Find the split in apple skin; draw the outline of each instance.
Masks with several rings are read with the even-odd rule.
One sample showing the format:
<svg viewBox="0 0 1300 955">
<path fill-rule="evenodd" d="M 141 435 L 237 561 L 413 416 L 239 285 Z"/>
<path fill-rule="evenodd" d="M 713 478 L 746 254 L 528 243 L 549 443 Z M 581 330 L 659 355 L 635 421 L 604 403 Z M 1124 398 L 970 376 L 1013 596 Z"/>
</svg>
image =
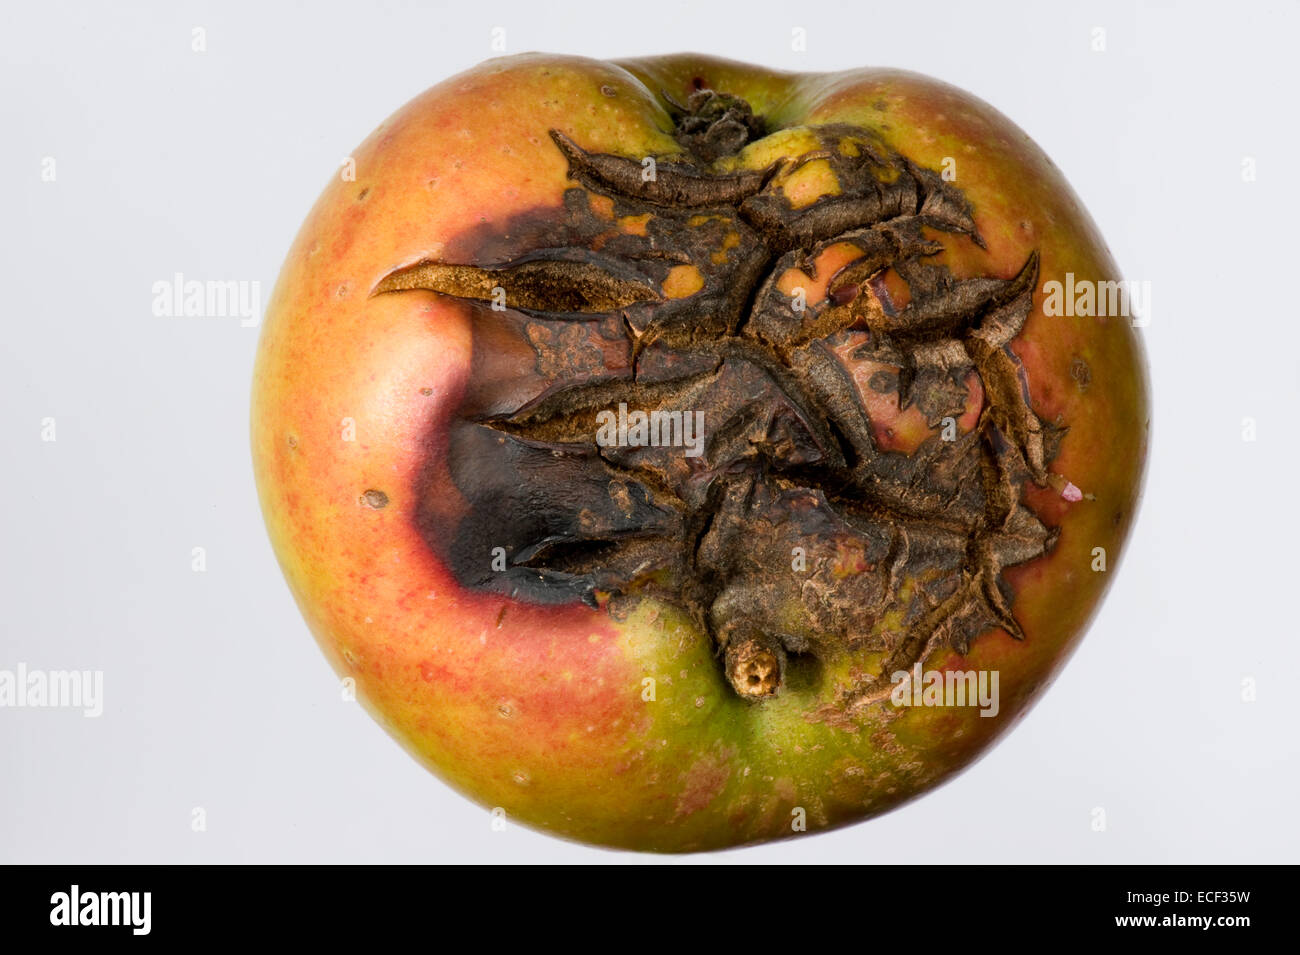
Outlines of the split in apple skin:
<svg viewBox="0 0 1300 955">
<path fill-rule="evenodd" d="M 1056 537 L 1019 499 L 1026 480 L 1041 486 L 1065 429 L 1044 424 L 1032 409 L 1023 369 L 1009 347 L 1032 309 L 1039 262 L 1033 252 L 1014 276 L 958 279 L 932 260 L 951 240 L 982 244 L 970 204 L 955 186 L 888 148 L 867 129 L 838 123 L 809 128 L 820 147 L 756 170 L 718 171 L 717 164 L 762 135 L 763 123 L 739 97 L 702 89 L 678 110 L 678 140 L 689 148 L 684 158 L 660 162 L 649 179 L 641 158 L 589 152 L 558 129 L 550 131 L 574 182 L 552 234 L 565 241 L 501 263 L 421 261 L 385 276 L 375 294 L 425 289 L 477 304 L 476 321 L 501 325 L 530 343 L 537 371 L 552 382 L 542 394 L 506 411 L 467 408 L 452 430 L 449 469 L 471 511 L 454 529 L 425 514 L 424 534 L 468 587 L 541 603 L 599 602 L 651 596 L 678 604 L 714 639 L 729 683 L 740 697 L 759 702 L 779 692 L 790 655 L 825 657 L 863 645 L 883 654 L 882 668 L 840 693 L 849 713 L 889 695 L 891 673 L 907 671 L 943 646 L 964 653 L 973 639 L 995 626 L 1022 640 L 1002 569 L 1041 557 Z M 917 403 L 934 424 L 963 414 L 972 372 L 982 387 L 983 406 L 976 426 L 962 434 L 936 434 L 908 453 L 880 448 L 849 365 L 856 360 L 895 365 L 899 407 Z M 829 278 L 823 299 L 809 304 L 781 281 L 790 274 L 816 275 L 830 249 L 854 252 Z M 793 205 L 783 187 L 809 163 L 824 163 L 836 188 L 807 205 Z M 600 440 L 597 422 L 614 407 L 646 432 L 615 443 Z M 683 455 L 682 420 L 698 411 L 708 423 L 702 449 Z M 907 285 L 908 303 L 897 309 L 880 280 L 889 269 Z M 868 573 L 834 573 L 845 548 L 859 554 Z M 611 202 L 613 217 L 639 226 L 610 236 L 610 220 L 592 207 Z M 883 632 L 879 622 L 891 611 L 902 615 L 903 632 Z M 789 624 L 791 606 L 807 609 L 802 624 Z M 507 555 L 504 568 L 487 558 L 498 547 Z"/>
</svg>

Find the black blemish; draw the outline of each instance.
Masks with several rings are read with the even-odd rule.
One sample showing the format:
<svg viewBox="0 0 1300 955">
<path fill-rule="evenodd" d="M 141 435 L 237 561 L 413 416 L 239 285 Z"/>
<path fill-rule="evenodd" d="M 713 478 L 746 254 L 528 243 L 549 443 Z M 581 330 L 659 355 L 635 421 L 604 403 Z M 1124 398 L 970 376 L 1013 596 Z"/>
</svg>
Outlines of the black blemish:
<svg viewBox="0 0 1300 955">
<path fill-rule="evenodd" d="M 1077 384 L 1081 391 L 1086 391 L 1091 381 L 1091 374 L 1089 365 L 1082 357 L 1076 357 L 1072 362 L 1070 366 L 1070 376 Z"/>
<path fill-rule="evenodd" d="M 375 509 L 382 509 L 389 503 L 389 499 L 386 493 L 382 491 L 374 489 L 368 489 L 360 497 L 360 503 L 365 506 Z"/>
<path fill-rule="evenodd" d="M 885 370 L 880 370 L 873 374 L 868 383 L 871 390 L 879 394 L 888 394 L 896 392 L 898 388 L 898 377 L 896 373 Z"/>
</svg>

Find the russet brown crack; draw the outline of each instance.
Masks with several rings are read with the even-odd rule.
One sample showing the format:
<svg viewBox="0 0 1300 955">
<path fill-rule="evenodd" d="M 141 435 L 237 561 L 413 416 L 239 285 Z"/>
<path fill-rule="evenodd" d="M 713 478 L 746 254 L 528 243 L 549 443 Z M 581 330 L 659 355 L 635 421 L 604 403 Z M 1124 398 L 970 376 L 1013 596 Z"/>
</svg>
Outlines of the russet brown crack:
<svg viewBox="0 0 1300 955">
<path fill-rule="evenodd" d="M 978 635 L 996 626 L 1023 640 L 1002 570 L 1044 555 L 1056 538 L 1019 500 L 1026 480 L 1041 484 L 1065 429 L 1042 422 L 1031 408 L 1019 362 L 1009 348 L 1029 316 L 1039 271 L 1035 252 L 1013 276 L 959 279 L 929 260 L 951 241 L 981 242 L 970 203 L 953 185 L 888 148 L 869 130 L 841 124 L 810 127 L 820 147 L 763 169 L 721 172 L 714 165 L 767 133 L 764 122 L 739 98 L 702 88 L 684 104 L 669 101 L 683 154 L 658 160 L 649 180 L 641 157 L 590 152 L 559 129 L 550 132 L 575 184 L 549 224 L 505 223 L 502 235 L 537 232 L 536 246 L 505 261 L 419 262 L 391 273 L 374 292 L 427 289 L 475 304 L 478 342 L 518 341 L 535 359 L 530 398 L 507 397 L 506 383 L 483 382 L 452 428 L 446 462 L 469 511 L 452 527 L 434 506 L 421 511 L 422 531 L 465 586 L 546 604 L 653 596 L 680 605 L 715 642 L 724 675 L 739 696 L 758 702 L 779 692 L 793 656 L 830 660 L 852 650 L 877 654 L 876 672 L 839 689 L 837 708 L 851 714 L 889 694 L 891 676 L 946 646 L 964 652 Z M 947 441 L 935 433 L 910 454 L 881 448 L 851 369 L 856 361 L 881 362 L 898 371 L 873 375 L 871 389 L 894 389 L 900 409 L 915 404 L 932 427 L 966 407 L 968 376 L 978 374 L 985 398 L 976 427 Z M 823 301 L 798 303 L 781 282 L 794 269 L 816 279 L 822 254 L 846 245 L 858 251 L 828 279 Z M 838 190 L 796 209 L 782 188 L 789 175 L 813 159 L 827 164 Z M 909 286 L 908 304 L 896 309 L 877 282 L 889 271 Z M 600 416 L 621 421 L 618 441 L 600 440 Z"/>
</svg>

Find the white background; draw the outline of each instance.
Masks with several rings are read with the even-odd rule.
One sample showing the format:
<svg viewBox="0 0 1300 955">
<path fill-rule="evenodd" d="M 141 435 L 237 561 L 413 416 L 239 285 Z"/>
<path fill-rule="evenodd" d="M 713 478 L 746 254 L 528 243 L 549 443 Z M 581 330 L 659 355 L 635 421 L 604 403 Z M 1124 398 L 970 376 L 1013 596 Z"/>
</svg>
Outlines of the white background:
<svg viewBox="0 0 1300 955">
<path fill-rule="evenodd" d="M 1107 602 L 1078 653 L 1029 716 L 980 763 L 948 785 L 888 816 L 837 832 L 687 862 L 1297 861 L 1297 567 L 1298 312 L 1289 283 L 1297 277 L 1297 3 L 1210 4 L 849 3 L 361 3 L 6 4 L 0 16 L 0 668 L 102 669 L 106 712 L 97 720 L 66 710 L 0 709 L 0 862 L 644 860 L 584 847 L 522 829 L 490 830 L 489 815 L 423 771 L 355 704 L 346 704 L 285 587 L 261 523 L 251 475 L 247 407 L 257 330 L 228 319 L 154 318 L 151 285 L 173 277 L 260 281 L 264 304 L 293 235 L 339 161 L 391 112 L 423 89 L 490 56 L 491 29 L 504 26 L 509 52 L 540 50 L 608 57 L 699 50 L 795 71 L 895 65 L 935 75 L 987 99 L 1032 135 L 1061 168 L 1099 224 L 1127 278 L 1150 282 L 1154 435 L 1144 507 Z M 208 572 L 191 571 L 193 547 L 206 547 Z M 807 53 L 791 51 L 792 28 L 807 29 Z M 192 52 L 192 28 L 206 29 L 207 52 Z M 57 181 L 41 181 L 43 158 L 55 157 Z M 57 441 L 40 440 L 45 417 L 56 418 Z M 191 831 L 193 808 L 206 810 L 207 831 Z M 1258 180 L 1242 181 L 1243 158 L 1254 158 Z M 1106 30 L 1106 51 L 1093 52 L 1094 27 Z M 1257 440 L 1243 441 L 1243 418 L 1255 419 Z M 1256 681 L 1257 701 L 1242 702 L 1246 678 Z"/>
</svg>

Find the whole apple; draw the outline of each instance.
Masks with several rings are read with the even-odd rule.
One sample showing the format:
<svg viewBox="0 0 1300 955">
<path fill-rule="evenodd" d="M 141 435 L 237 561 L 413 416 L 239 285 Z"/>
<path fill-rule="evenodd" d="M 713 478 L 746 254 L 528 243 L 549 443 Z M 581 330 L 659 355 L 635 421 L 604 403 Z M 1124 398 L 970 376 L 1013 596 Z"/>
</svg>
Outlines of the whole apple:
<svg viewBox="0 0 1300 955">
<path fill-rule="evenodd" d="M 320 645 L 378 721 L 430 770 L 490 810 L 576 840 L 650 851 L 697 851 L 794 836 L 875 816 L 941 783 L 981 754 L 1022 715 L 1076 646 L 1114 574 L 1138 502 L 1149 429 L 1144 363 L 1121 277 L 1094 225 L 1055 166 L 1023 132 L 985 103 L 944 83 L 891 69 L 795 75 L 692 54 L 615 62 L 533 54 L 490 61 L 438 85 L 400 109 L 352 154 L 356 171 L 329 184 L 292 246 L 269 306 L 253 377 L 253 454 L 263 513 L 289 586 Z"/>
</svg>

